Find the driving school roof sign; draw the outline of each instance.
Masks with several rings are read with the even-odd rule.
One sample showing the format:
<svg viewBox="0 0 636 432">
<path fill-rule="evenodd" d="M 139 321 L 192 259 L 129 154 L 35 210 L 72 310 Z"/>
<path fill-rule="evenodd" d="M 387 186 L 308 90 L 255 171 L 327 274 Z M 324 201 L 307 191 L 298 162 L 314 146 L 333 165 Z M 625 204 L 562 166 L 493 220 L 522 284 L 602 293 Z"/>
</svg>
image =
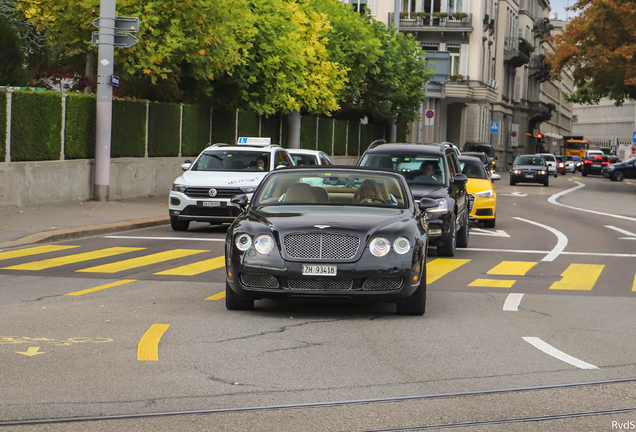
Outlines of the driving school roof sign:
<svg viewBox="0 0 636 432">
<path fill-rule="evenodd" d="M 271 145 L 271 138 L 257 137 L 239 137 L 237 141 L 238 146 L 239 145 L 249 145 L 266 146 Z"/>
</svg>

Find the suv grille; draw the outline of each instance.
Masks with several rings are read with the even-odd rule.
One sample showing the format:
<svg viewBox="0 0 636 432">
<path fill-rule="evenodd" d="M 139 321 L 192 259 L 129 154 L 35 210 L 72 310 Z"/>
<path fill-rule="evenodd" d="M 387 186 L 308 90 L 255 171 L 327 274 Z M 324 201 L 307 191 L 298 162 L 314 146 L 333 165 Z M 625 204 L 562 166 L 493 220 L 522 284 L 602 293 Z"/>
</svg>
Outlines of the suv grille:
<svg viewBox="0 0 636 432">
<path fill-rule="evenodd" d="M 323 233 L 309 233 L 307 234 L 291 234 L 284 237 L 284 246 L 286 254 L 291 258 L 302 259 L 343 260 L 351 259 L 355 256 L 359 247 L 360 241 L 358 237 L 341 234 Z"/>
<path fill-rule="evenodd" d="M 375 290 L 379 291 L 394 290 L 401 288 L 403 282 L 403 278 L 398 276 L 393 276 L 389 277 L 372 277 L 365 280 L 362 287 L 363 290 Z"/>
<path fill-rule="evenodd" d="M 243 273 L 240 275 L 242 284 L 247 287 L 264 288 L 279 288 L 278 280 L 274 276 L 266 274 L 252 273 Z"/>
<path fill-rule="evenodd" d="M 335 291 L 348 291 L 352 289 L 353 283 L 353 279 L 328 279 L 288 279 L 288 287 L 293 290 L 312 290 Z"/>
<path fill-rule="evenodd" d="M 237 195 L 243 194 L 240 188 L 222 188 L 200 187 L 187 187 L 184 193 L 187 196 L 191 198 L 212 198 L 209 194 L 210 189 L 216 189 L 217 193 L 213 198 L 231 198 Z"/>
</svg>

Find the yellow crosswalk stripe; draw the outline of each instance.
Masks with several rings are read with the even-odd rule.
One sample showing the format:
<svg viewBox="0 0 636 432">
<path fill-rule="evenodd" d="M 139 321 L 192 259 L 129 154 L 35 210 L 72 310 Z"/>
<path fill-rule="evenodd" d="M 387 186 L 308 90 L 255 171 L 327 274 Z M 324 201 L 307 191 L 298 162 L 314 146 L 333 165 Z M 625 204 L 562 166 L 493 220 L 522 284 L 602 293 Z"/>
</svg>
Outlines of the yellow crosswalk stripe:
<svg viewBox="0 0 636 432">
<path fill-rule="evenodd" d="M 154 264 L 205 252 L 210 252 L 207 250 L 176 249 L 173 250 L 162 252 L 140 257 L 103 265 L 77 270 L 77 272 L 92 273 L 114 273 L 137 268 Z"/>
<path fill-rule="evenodd" d="M 427 275 L 426 279 L 427 285 L 439 279 L 445 275 L 457 269 L 471 260 L 467 259 L 447 259 L 439 258 L 427 263 Z"/>
<path fill-rule="evenodd" d="M 205 300 L 220 300 L 226 297 L 226 292 L 224 291 L 221 292 L 214 295 L 204 299 Z"/>
<path fill-rule="evenodd" d="M 502 262 L 487 272 L 487 274 L 498 275 L 523 276 L 533 267 L 537 264 L 536 262 L 514 261 L 502 261 Z"/>
<path fill-rule="evenodd" d="M 635 291 L 636 293 L 636 274 L 634 280 L 633 284 L 632 291 Z"/>
<path fill-rule="evenodd" d="M 605 266 L 606 265 L 580 264 L 570 264 L 566 270 L 561 275 L 562 277 L 561 281 L 554 282 L 549 289 L 572 290 L 591 290 L 599 277 Z"/>
<path fill-rule="evenodd" d="M 92 288 L 65 294 L 67 296 L 77 296 L 86 294 L 113 287 L 136 281 L 132 279 L 126 279 L 118 281 L 108 284 L 107 284 Z"/>
<path fill-rule="evenodd" d="M 468 285 L 470 286 L 484 287 L 501 288 L 511 288 L 516 281 L 514 280 L 506 280 L 484 279 L 477 279 Z"/>
<path fill-rule="evenodd" d="M 156 273 L 157 275 L 191 276 L 196 275 L 217 269 L 225 266 L 225 256 L 221 256 L 211 259 L 202 261 L 171 269 Z"/>
<path fill-rule="evenodd" d="M 15 270 L 23 270 L 36 271 L 60 266 L 108 257 L 145 249 L 146 248 L 120 247 L 113 247 L 99 250 L 49 259 L 22 264 L 4 268 L 2 269 Z"/>
<path fill-rule="evenodd" d="M 12 251 L 0 252 L 0 260 L 5 260 L 9 259 L 35 255 L 43 253 L 55 252 L 72 248 L 76 248 L 80 246 L 67 246 L 47 245 L 43 245 L 45 246 L 40 246 L 22 249 Z"/>
</svg>

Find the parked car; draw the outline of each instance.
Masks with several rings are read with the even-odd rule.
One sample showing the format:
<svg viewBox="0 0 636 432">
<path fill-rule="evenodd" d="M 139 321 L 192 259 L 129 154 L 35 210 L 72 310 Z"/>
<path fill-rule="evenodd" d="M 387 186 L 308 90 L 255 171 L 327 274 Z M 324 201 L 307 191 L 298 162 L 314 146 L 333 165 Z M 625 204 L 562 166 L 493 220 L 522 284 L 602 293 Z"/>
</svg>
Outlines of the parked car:
<svg viewBox="0 0 636 432">
<path fill-rule="evenodd" d="M 565 175 L 566 171 L 566 162 L 564 158 L 564 156 L 559 155 L 555 155 L 555 157 L 557 164 L 557 173 L 564 175 Z"/>
<path fill-rule="evenodd" d="M 438 203 L 438 207 L 429 210 L 429 246 L 437 246 L 437 251 L 440 256 L 454 256 L 456 247 L 467 247 L 469 239 L 469 201 L 466 189 L 467 177 L 462 174 L 457 155 L 453 148 L 448 148 L 443 144 L 418 144 L 393 143 L 377 145 L 366 150 L 358 163 L 358 166 L 383 168 L 402 172 L 416 201 L 424 197 L 435 199 Z"/>
<path fill-rule="evenodd" d="M 286 149 L 294 161 L 295 165 L 333 165 L 333 162 L 329 156 L 325 152 L 316 150 L 296 149 Z"/>
<path fill-rule="evenodd" d="M 510 185 L 515 185 L 518 183 L 540 183 L 545 186 L 549 186 L 549 174 L 548 166 L 545 159 L 542 155 L 534 154 L 536 155 L 521 155 L 517 156 L 511 165 L 510 176 Z"/>
<path fill-rule="evenodd" d="M 537 155 L 543 156 L 546 162 L 546 164 L 548 168 L 549 175 L 553 175 L 556 178 L 558 175 L 557 161 L 554 155 L 549 153 L 542 153 Z"/>
<path fill-rule="evenodd" d="M 246 138 L 240 137 L 237 145 L 215 144 L 203 150 L 193 163 L 187 159 L 182 166 L 183 174 L 175 180 L 169 195 L 169 215 L 172 229 L 176 231 L 186 231 L 192 221 L 214 224 L 232 222 L 239 213 L 238 209 L 230 204 L 231 197 L 245 193 L 251 196 L 266 174 L 276 169 L 293 166 L 294 162 L 286 150 L 277 145 L 272 145 L 270 138 Z"/>
<path fill-rule="evenodd" d="M 226 248 L 226 307 L 230 310 L 251 310 L 258 299 L 331 299 L 392 302 L 396 304 L 398 314 L 423 315 L 426 307 L 426 264 L 428 237 L 426 211 L 439 206 L 435 200 L 423 198 L 416 204 L 405 179 L 400 173 L 377 169 L 354 167 L 309 167 L 301 166 L 269 173 L 258 188 L 249 204 L 247 194 L 232 198 L 232 204 L 238 207 L 240 213 L 227 231 Z M 322 182 L 322 187 L 310 186 L 318 181 Z"/>
<path fill-rule="evenodd" d="M 621 181 L 627 178 L 636 178 L 636 157 L 633 157 L 622 162 L 616 163 L 611 164 L 602 168 L 602 175 L 614 181 Z"/>
<path fill-rule="evenodd" d="M 470 219 L 483 223 L 486 228 L 495 228 L 496 222 L 496 206 L 497 196 L 493 182 L 501 178 L 499 174 L 495 174 L 489 175 L 483 166 L 483 162 L 480 159 L 462 154 L 459 159 L 463 174 L 468 178 L 466 186 L 467 190 L 471 197 L 472 206 L 470 212 Z"/>
</svg>

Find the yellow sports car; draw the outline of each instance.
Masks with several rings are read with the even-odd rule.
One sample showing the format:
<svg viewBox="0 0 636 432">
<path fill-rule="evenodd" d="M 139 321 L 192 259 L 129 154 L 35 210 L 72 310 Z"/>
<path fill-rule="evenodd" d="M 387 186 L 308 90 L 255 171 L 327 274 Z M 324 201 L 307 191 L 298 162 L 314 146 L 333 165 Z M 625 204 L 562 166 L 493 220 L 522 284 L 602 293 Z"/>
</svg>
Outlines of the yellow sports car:
<svg viewBox="0 0 636 432">
<path fill-rule="evenodd" d="M 489 175 L 484 168 L 482 161 L 478 158 L 461 155 L 459 159 L 463 174 L 468 177 L 468 181 L 466 185 L 471 204 L 470 218 L 483 223 L 486 228 L 494 228 L 496 223 L 496 200 L 497 198 L 493 182 L 500 179 L 500 175 L 495 173 Z"/>
</svg>

